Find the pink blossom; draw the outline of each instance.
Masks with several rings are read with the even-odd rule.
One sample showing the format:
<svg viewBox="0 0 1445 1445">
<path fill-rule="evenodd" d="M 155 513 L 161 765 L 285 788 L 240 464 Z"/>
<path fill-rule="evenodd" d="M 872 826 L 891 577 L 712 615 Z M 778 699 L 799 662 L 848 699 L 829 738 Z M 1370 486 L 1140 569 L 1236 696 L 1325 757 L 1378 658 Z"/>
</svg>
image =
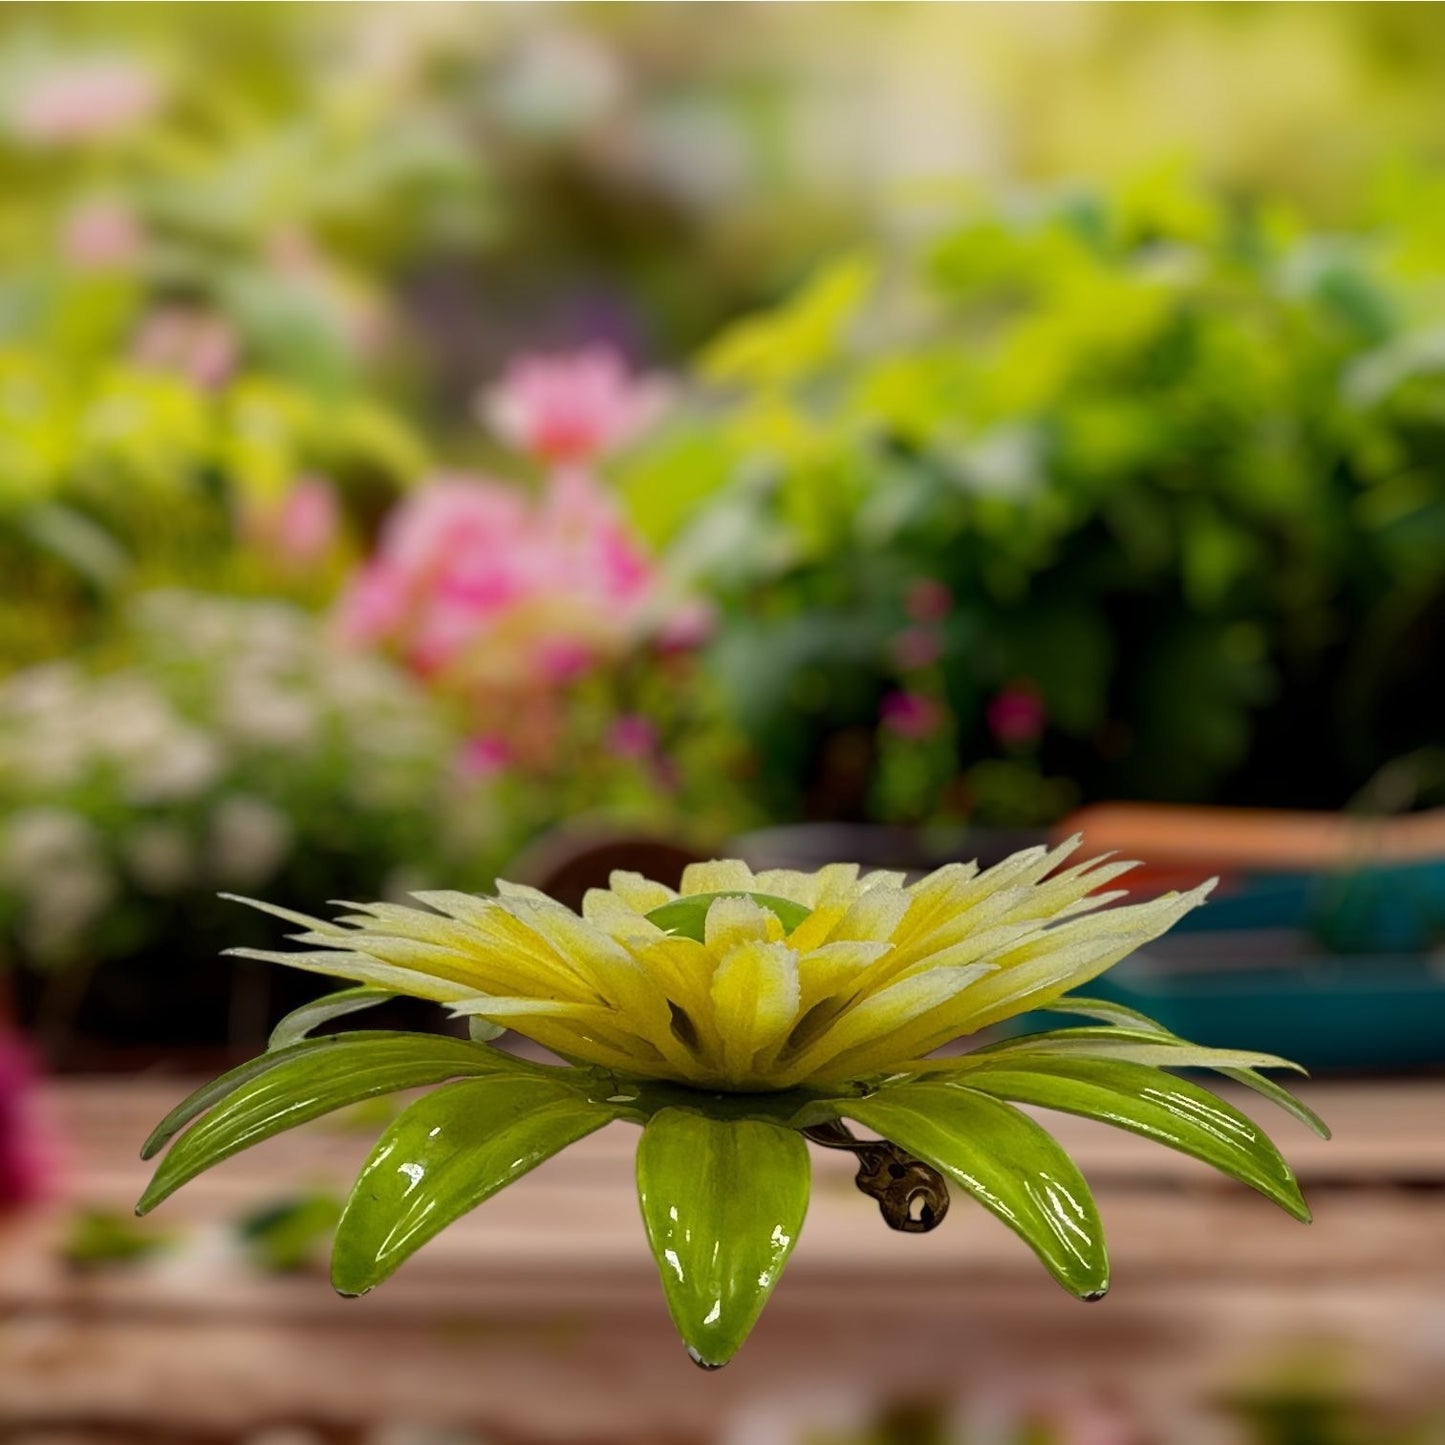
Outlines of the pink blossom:
<svg viewBox="0 0 1445 1445">
<path fill-rule="evenodd" d="M 182 373 L 198 386 L 208 390 L 220 387 L 234 371 L 240 356 L 240 342 L 235 330 L 225 318 L 205 311 L 183 306 L 168 306 L 157 310 L 145 321 L 133 347 L 133 358 L 143 365 Z"/>
<path fill-rule="evenodd" d="M 319 477 L 301 477 L 294 485 L 283 501 L 278 518 L 277 543 L 279 550 L 290 561 L 302 564 L 317 561 L 329 554 L 337 539 L 340 526 L 340 510 L 335 491 L 329 482 Z"/>
<path fill-rule="evenodd" d="M 624 714 L 616 719 L 611 729 L 609 741 L 611 750 L 620 757 L 632 760 L 643 760 L 653 757 L 657 752 L 659 740 L 656 728 L 649 720 L 639 714 Z"/>
<path fill-rule="evenodd" d="M 665 652 L 692 652 L 709 640 L 716 625 L 716 616 L 713 608 L 705 599 L 689 598 L 679 603 L 663 621 L 657 632 L 657 644 Z"/>
<path fill-rule="evenodd" d="M 64 224 L 60 240 L 62 254 L 68 262 L 80 269 L 93 270 L 123 270 L 133 267 L 141 255 L 145 238 L 139 219 L 129 206 L 117 199 L 96 199 L 83 204 L 70 214 Z"/>
<path fill-rule="evenodd" d="M 932 623 L 940 621 L 948 616 L 953 606 L 953 597 L 949 587 L 933 578 L 920 578 L 914 580 L 908 587 L 905 598 L 905 607 L 910 617 L 918 623 Z"/>
<path fill-rule="evenodd" d="M 935 629 L 923 626 L 915 626 L 904 630 L 893 639 L 892 651 L 895 662 L 902 670 L 915 671 L 930 667 L 940 659 L 943 649 L 942 639 Z"/>
<path fill-rule="evenodd" d="M 28 1052 L 18 1038 L 0 1030 L 0 1211 L 42 1198 L 55 1168 L 55 1148 L 46 1136 L 37 1115 L 34 1067 Z"/>
<path fill-rule="evenodd" d="M 883 725 L 900 736 L 913 740 L 923 740 L 935 735 L 943 721 L 943 709 L 935 699 L 916 693 L 899 691 L 890 694 L 883 700 L 881 711 Z"/>
<path fill-rule="evenodd" d="M 1026 747 L 1036 742 L 1043 732 L 1047 722 L 1046 710 L 1037 690 L 1032 684 L 1021 683 L 1010 685 L 998 693 L 989 703 L 986 712 L 987 723 L 996 740 L 1005 747 Z"/>
<path fill-rule="evenodd" d="M 318 476 L 301 476 L 282 497 L 270 503 L 249 506 L 244 514 L 242 529 L 250 542 L 291 567 L 304 567 L 323 561 L 336 545 L 340 531 L 340 510 L 335 491 L 330 482 Z"/>
<path fill-rule="evenodd" d="M 586 463 L 626 445 L 654 423 L 667 402 L 667 386 L 661 379 L 630 376 L 622 357 L 609 347 L 595 346 L 568 355 L 519 357 L 508 369 L 500 385 L 478 398 L 479 417 L 500 439 L 518 451 L 554 465 Z"/>
<path fill-rule="evenodd" d="M 412 494 L 387 521 L 377 553 L 358 574 L 341 602 L 341 631 L 353 640 L 387 645 L 418 673 L 488 686 L 497 697 L 517 688 L 562 686 L 634 640 L 654 585 L 653 566 L 626 528 L 606 494 L 589 477 L 571 472 L 558 478 L 539 502 L 505 485 L 463 477 L 443 477 Z"/>
<path fill-rule="evenodd" d="M 505 771 L 512 760 L 511 751 L 505 739 L 494 735 L 478 735 L 466 740 L 458 755 L 457 766 L 463 777 L 473 781 L 493 777 Z"/>
<path fill-rule="evenodd" d="M 80 142 L 118 133 L 149 118 L 159 107 L 163 94 L 158 79 L 148 68 L 126 57 L 98 57 L 59 63 L 35 76 L 18 94 L 10 110 L 11 125 L 22 138 L 41 145 Z"/>
</svg>

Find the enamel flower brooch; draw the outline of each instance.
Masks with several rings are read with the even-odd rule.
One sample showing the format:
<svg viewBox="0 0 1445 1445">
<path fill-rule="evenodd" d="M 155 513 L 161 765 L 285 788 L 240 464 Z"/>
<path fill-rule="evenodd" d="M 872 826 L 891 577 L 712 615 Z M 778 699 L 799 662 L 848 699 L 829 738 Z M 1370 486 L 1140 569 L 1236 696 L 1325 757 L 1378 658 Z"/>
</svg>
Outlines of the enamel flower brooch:
<svg viewBox="0 0 1445 1445">
<path fill-rule="evenodd" d="M 626 872 L 586 896 L 581 917 L 538 891 L 499 882 L 496 898 L 446 891 L 416 894 L 420 907 L 359 904 L 329 923 L 259 902 L 256 906 L 299 926 L 300 952 L 235 952 L 359 982 L 292 1013 L 276 1029 L 267 1052 L 198 1090 L 161 1122 L 142 1150 L 148 1159 L 170 1145 L 137 1209 L 144 1214 L 201 1171 L 261 1140 L 368 1097 L 439 1084 L 402 1111 L 373 1148 L 336 1230 L 331 1280 L 347 1296 L 367 1292 L 446 1226 L 564 1147 L 618 1119 L 643 1126 L 637 1152 L 638 1200 L 671 1315 L 694 1360 L 715 1368 L 738 1351 L 778 1279 L 802 1227 L 811 1184 L 807 1141 L 856 1153 L 860 1183 L 893 1227 L 923 1233 L 943 1219 L 952 1183 L 1020 1235 L 1063 1288 L 1086 1300 L 1104 1295 L 1110 1278 L 1102 1228 L 1087 1185 L 1069 1156 L 1018 1103 L 1083 1115 L 1138 1133 L 1211 1164 L 1306 1221 L 1310 1215 L 1292 1171 L 1262 1130 L 1230 1104 L 1169 1070 L 1210 1068 L 1248 1085 L 1325 1134 L 1318 1117 L 1258 1069 L 1295 1067 L 1273 1056 L 1194 1046 L 1134 1012 L 1072 993 L 1201 903 L 1212 885 L 1124 906 L 1107 886 L 1134 865 L 1104 858 L 1058 870 L 1080 839 L 1026 850 L 987 870 L 953 863 L 909 885 L 903 875 L 834 864 L 810 874 L 721 861 L 688 867 L 679 892 Z M 471 1038 L 365 1030 L 313 1037 L 315 1027 L 398 994 L 439 1001 L 471 1021 Z M 942 1045 L 1039 1008 L 1071 1014 L 1087 1022 L 936 1057 Z M 552 1065 L 521 1059 L 488 1042 L 507 1028 L 536 1041 L 563 1061 Z"/>
</svg>

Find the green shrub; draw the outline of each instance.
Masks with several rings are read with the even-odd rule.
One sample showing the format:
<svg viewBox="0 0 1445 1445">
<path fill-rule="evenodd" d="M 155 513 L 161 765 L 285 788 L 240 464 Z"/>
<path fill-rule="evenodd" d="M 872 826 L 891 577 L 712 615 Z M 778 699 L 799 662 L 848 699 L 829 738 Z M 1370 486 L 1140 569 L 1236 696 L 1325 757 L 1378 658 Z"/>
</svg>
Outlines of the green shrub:
<svg viewBox="0 0 1445 1445">
<path fill-rule="evenodd" d="M 1387 760 L 1438 735 L 1441 713 L 1436 650 L 1445 620 L 1445 296 L 1432 276 L 1445 258 L 1441 184 L 1422 177 L 1392 177 L 1370 227 L 1345 236 L 1307 235 L 1280 214 L 1238 214 L 1165 175 L 1107 197 L 1067 195 L 969 209 L 921 241 L 837 261 L 777 311 L 736 324 L 701 359 L 701 403 L 630 475 L 634 508 L 723 602 L 713 661 L 757 750 L 771 807 L 913 820 L 969 816 L 996 823 L 1044 822 L 1079 798 L 1122 796 L 1338 806 Z M 989 709 L 1001 696 L 1041 704 L 1037 737 Z M 889 694 L 903 694 L 918 726 L 892 727 Z M 679 492 L 699 503 L 681 516 Z"/>
</svg>

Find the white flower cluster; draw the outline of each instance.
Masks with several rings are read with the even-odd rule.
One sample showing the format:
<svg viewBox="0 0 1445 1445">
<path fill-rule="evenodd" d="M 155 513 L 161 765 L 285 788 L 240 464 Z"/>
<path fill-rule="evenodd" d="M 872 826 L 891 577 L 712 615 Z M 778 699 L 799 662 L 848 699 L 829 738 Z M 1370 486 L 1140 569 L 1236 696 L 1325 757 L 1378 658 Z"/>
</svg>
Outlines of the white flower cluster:
<svg viewBox="0 0 1445 1445">
<path fill-rule="evenodd" d="M 276 876 L 299 849 L 362 853 L 387 834 L 386 815 L 427 813 L 449 796 L 455 743 L 443 719 L 408 679 L 379 659 L 339 648 L 320 621 L 284 603 L 156 591 L 138 599 L 123 636 L 127 666 L 106 672 L 68 660 L 32 667 L 0 683 L 0 914 L 27 959 L 61 963 L 94 946 L 93 931 L 129 899 L 173 897 L 191 890 L 257 888 Z M 404 861 L 383 852 L 356 861 L 359 880 L 380 878 Z"/>
</svg>

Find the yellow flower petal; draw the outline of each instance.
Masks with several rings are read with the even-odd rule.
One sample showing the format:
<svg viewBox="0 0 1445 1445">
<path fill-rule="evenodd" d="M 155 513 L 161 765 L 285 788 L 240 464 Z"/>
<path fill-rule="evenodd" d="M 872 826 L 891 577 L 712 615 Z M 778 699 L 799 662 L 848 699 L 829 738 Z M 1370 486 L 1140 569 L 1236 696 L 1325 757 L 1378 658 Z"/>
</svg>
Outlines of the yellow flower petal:
<svg viewBox="0 0 1445 1445">
<path fill-rule="evenodd" d="M 658 929 L 644 915 L 678 895 L 634 873 L 615 872 L 609 888 L 589 890 L 580 916 L 536 890 L 499 882 L 497 898 L 444 890 L 417 894 L 421 908 L 385 903 L 339 905 L 351 911 L 330 922 L 266 904 L 254 905 L 302 928 L 299 952 L 234 951 L 443 1002 L 459 1012 L 507 1025 L 571 1060 L 708 1089 L 763 1090 L 826 1085 L 896 1070 L 954 1038 L 1057 999 L 1167 929 L 1208 894 L 1209 886 L 1131 906 L 1110 907 L 1120 892 L 1105 888 L 1133 865 L 1106 857 L 1054 871 L 1080 844 L 1076 837 L 1052 849 L 1030 848 L 982 872 L 973 864 L 951 864 L 906 887 L 901 874 L 836 863 L 812 873 L 774 869 L 757 874 L 737 859 L 692 865 L 683 875 L 683 894 L 717 893 L 706 914 L 703 941 Z M 789 899 L 812 911 L 789 933 L 774 913 L 744 895 L 755 891 Z"/>
<path fill-rule="evenodd" d="M 796 954 L 782 943 L 746 942 L 731 951 L 718 966 L 712 980 L 711 999 L 722 1046 L 721 1066 L 726 1079 L 747 1082 L 756 1055 L 783 1042 L 796 1021 L 800 994 Z"/>
</svg>

